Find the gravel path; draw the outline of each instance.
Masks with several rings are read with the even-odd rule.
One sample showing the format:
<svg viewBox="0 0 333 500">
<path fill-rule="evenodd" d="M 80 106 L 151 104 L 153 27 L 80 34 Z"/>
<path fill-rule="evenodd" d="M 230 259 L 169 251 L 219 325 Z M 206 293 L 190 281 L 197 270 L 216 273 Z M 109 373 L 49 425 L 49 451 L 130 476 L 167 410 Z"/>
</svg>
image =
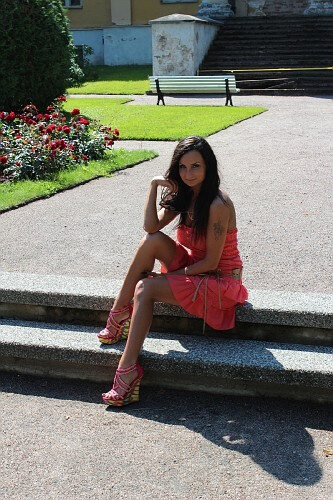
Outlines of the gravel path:
<svg viewBox="0 0 333 500">
<path fill-rule="evenodd" d="M 235 203 L 238 216 L 239 244 L 245 267 L 245 282 L 249 288 L 331 293 L 333 289 L 331 274 L 333 256 L 331 239 L 332 229 L 332 178 L 331 171 L 332 147 L 332 101 L 326 96 L 319 97 L 236 96 L 235 105 L 260 105 L 268 108 L 267 112 L 208 137 L 218 157 L 223 178 L 223 184 Z M 98 179 L 47 199 L 38 201 L 0 216 L 1 244 L 0 270 L 15 271 L 40 274 L 110 277 L 122 277 L 143 234 L 142 225 L 143 205 L 150 178 L 165 171 L 176 143 L 153 141 L 123 141 L 116 147 L 154 149 L 160 153 L 158 158 L 121 172 L 111 178 Z M 221 104 L 221 98 L 199 97 L 192 98 L 168 97 L 168 104 L 200 103 Z M 155 96 L 135 96 L 135 103 L 155 103 Z"/>
<path fill-rule="evenodd" d="M 0 384 L 0 497 L 5 500 L 38 499 L 156 499 L 259 500 L 263 499 L 292 500 L 328 500 L 332 495 L 333 456 L 326 456 L 322 449 L 332 448 L 333 440 L 331 412 L 327 406 L 288 401 L 186 393 L 142 388 L 141 402 L 125 409 L 108 409 L 99 402 L 99 394 L 107 388 L 98 384 L 40 379 L 0 373 Z"/>
</svg>

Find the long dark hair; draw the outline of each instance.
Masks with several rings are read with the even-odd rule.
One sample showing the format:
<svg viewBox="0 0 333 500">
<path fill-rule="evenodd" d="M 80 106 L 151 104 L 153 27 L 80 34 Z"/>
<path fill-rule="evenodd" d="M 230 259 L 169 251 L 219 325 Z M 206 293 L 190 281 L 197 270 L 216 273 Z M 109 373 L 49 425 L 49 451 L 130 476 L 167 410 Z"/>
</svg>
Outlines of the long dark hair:
<svg viewBox="0 0 333 500">
<path fill-rule="evenodd" d="M 178 187 L 178 191 L 173 195 L 168 194 L 162 197 L 160 204 L 161 206 L 180 213 L 179 221 L 177 227 L 185 223 L 187 216 L 187 212 L 190 205 L 193 193 L 192 189 L 183 182 L 179 173 L 179 165 L 181 157 L 185 154 L 194 150 L 199 152 L 203 157 L 206 167 L 206 173 L 201 188 L 194 205 L 193 222 L 193 235 L 195 239 L 206 234 L 209 216 L 210 205 L 217 196 L 221 197 L 219 192 L 220 178 L 218 173 L 217 160 L 215 155 L 211 147 L 203 137 L 195 136 L 190 136 L 180 141 L 176 147 L 169 167 L 165 174 L 165 178 L 175 182 Z"/>
</svg>

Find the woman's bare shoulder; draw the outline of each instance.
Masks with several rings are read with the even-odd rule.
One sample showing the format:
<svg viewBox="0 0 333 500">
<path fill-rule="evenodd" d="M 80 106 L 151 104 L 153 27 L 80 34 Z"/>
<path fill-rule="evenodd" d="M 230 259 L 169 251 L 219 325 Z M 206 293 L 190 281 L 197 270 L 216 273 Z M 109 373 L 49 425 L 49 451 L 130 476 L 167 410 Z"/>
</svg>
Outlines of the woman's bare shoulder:
<svg viewBox="0 0 333 500">
<path fill-rule="evenodd" d="M 227 193 L 223 191 L 220 191 L 218 196 L 214 199 L 211 205 L 211 212 L 218 212 L 222 215 L 226 216 L 229 220 L 228 229 L 229 230 L 236 226 L 236 217 L 234 205 L 231 199 Z"/>
<path fill-rule="evenodd" d="M 213 208 L 222 207 L 226 207 L 233 208 L 234 206 L 232 201 L 228 195 L 227 193 L 220 191 L 218 195 L 216 197 L 211 204 L 212 209 Z"/>
</svg>

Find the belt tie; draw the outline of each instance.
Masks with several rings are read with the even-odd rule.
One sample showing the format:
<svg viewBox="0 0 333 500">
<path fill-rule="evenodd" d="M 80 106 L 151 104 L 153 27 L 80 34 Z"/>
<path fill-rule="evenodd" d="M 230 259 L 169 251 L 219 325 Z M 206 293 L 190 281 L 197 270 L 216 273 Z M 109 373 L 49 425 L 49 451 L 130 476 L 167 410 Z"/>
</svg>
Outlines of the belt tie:
<svg viewBox="0 0 333 500">
<path fill-rule="evenodd" d="M 206 318 L 207 314 L 207 305 L 208 285 L 210 277 L 214 277 L 217 279 L 218 293 L 218 297 L 219 309 L 222 310 L 222 305 L 220 285 L 221 281 L 224 276 L 232 276 L 236 280 L 240 280 L 242 275 L 242 269 L 233 269 L 231 273 L 222 273 L 218 271 L 213 273 L 198 274 L 201 277 L 197 285 L 194 293 L 192 298 L 192 302 L 195 302 L 201 286 L 204 282 L 204 304 L 203 327 L 203 335 L 205 331 Z"/>
</svg>

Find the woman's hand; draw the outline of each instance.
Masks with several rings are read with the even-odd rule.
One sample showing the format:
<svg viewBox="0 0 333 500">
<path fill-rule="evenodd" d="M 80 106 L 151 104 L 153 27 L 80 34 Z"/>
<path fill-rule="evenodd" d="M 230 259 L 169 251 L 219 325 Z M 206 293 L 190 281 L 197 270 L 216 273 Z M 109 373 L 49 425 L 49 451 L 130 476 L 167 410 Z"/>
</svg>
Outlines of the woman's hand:
<svg viewBox="0 0 333 500">
<path fill-rule="evenodd" d="M 160 187 L 165 188 L 170 192 L 168 193 L 173 194 L 177 192 L 178 188 L 177 183 L 174 181 L 166 179 L 162 176 L 156 176 L 151 180 L 151 184 L 157 186 L 155 187 L 162 186 Z"/>
</svg>

